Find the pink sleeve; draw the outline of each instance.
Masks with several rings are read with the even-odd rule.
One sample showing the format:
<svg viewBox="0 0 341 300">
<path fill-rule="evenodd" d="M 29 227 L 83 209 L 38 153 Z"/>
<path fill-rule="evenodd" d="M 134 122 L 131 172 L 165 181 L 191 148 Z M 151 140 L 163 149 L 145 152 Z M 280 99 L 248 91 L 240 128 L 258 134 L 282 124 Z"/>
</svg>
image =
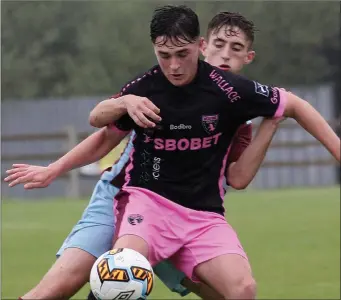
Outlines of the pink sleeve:
<svg viewBox="0 0 341 300">
<path fill-rule="evenodd" d="M 284 113 L 286 105 L 287 99 L 286 92 L 281 89 L 277 88 L 274 88 L 279 92 L 279 96 L 280 102 L 274 116 L 275 118 L 282 117 Z"/>
</svg>

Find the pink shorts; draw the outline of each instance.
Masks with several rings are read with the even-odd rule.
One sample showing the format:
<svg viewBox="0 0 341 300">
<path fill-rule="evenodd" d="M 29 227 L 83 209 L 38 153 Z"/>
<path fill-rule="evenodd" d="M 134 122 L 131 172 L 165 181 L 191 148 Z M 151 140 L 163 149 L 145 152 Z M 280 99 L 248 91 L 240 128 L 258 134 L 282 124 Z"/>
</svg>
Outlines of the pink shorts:
<svg viewBox="0 0 341 300">
<path fill-rule="evenodd" d="M 199 264 L 224 254 L 237 254 L 247 259 L 247 256 L 240 243 L 237 234 L 227 222 L 224 217 L 216 213 L 193 210 L 179 205 L 157 194 L 142 188 L 125 187 L 122 192 L 117 195 L 115 203 L 115 211 L 117 223 L 115 239 L 129 234 L 138 236 L 142 238 L 147 242 L 149 249 L 149 260 L 153 267 L 159 262 L 169 258 L 179 270 L 183 272 L 191 279 L 197 281 L 193 273 L 195 267 Z"/>
</svg>

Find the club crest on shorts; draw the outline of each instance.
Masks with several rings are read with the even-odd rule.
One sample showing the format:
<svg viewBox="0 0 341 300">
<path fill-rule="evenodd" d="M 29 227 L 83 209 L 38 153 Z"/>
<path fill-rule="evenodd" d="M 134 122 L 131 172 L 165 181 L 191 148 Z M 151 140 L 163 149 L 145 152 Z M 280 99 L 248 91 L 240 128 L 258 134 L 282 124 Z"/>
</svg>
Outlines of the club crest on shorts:
<svg viewBox="0 0 341 300">
<path fill-rule="evenodd" d="M 213 134 L 215 131 L 216 130 L 219 118 L 219 115 L 217 114 L 213 115 L 203 115 L 202 118 L 202 124 L 205 131 L 209 134 Z"/>
<path fill-rule="evenodd" d="M 136 225 L 142 222 L 144 218 L 143 217 L 142 215 L 138 214 L 132 214 L 128 216 L 128 222 L 132 225 Z"/>
</svg>

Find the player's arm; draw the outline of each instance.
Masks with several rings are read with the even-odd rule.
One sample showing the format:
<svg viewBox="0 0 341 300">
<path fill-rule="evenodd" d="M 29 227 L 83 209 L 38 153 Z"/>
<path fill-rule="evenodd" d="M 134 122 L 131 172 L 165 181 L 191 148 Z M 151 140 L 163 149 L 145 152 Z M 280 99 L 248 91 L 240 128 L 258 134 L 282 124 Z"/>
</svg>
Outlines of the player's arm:
<svg viewBox="0 0 341 300">
<path fill-rule="evenodd" d="M 137 125 L 144 128 L 156 126 L 154 122 L 158 122 L 162 119 L 158 115 L 160 111 L 148 98 L 142 97 L 130 94 L 131 95 L 124 95 L 118 98 L 114 99 L 108 99 L 101 102 L 91 111 L 89 118 L 89 123 L 93 126 L 99 128 L 103 127 L 117 120 L 124 115 L 128 113 Z"/>
<path fill-rule="evenodd" d="M 48 186 L 55 178 L 71 170 L 97 161 L 109 153 L 112 149 L 118 145 L 128 132 L 114 130 L 110 127 L 106 127 L 101 129 L 84 140 L 58 160 L 46 167 L 23 164 L 14 164 L 12 168 L 6 172 L 10 175 L 4 179 L 8 182 L 10 187 L 20 184 L 25 184 L 24 187 L 28 189 L 35 188 L 40 188 Z"/>
<path fill-rule="evenodd" d="M 118 94 L 100 102 L 96 106 L 90 113 L 89 118 L 89 123 L 94 127 L 101 128 L 106 126 L 117 120 L 125 114 L 127 113 L 126 107 L 124 104 L 124 100 L 125 96 L 122 97 Z"/>
<path fill-rule="evenodd" d="M 308 132 L 323 144 L 332 155 L 340 162 L 340 140 L 324 118 L 306 101 L 293 94 L 277 88 L 269 87 L 236 75 L 229 75 L 231 81 L 234 85 L 240 96 L 236 101 L 230 100 L 229 104 L 231 113 L 230 117 L 240 121 L 251 119 L 261 116 L 270 118 L 283 116 L 293 118 Z"/>
<path fill-rule="evenodd" d="M 237 131 L 232 141 L 231 148 L 228 155 L 227 160 L 227 167 L 238 160 L 247 147 L 249 146 L 252 140 L 252 125 L 251 121 L 248 121 L 248 122 L 240 126 Z"/>
<path fill-rule="evenodd" d="M 250 145 L 245 147 L 245 143 L 238 147 L 237 143 L 235 147 L 240 150 L 240 156 L 238 156 L 238 159 L 231 163 L 228 167 L 226 177 L 229 185 L 236 189 L 243 189 L 247 187 L 253 179 L 260 167 L 263 161 L 272 139 L 278 127 L 279 123 L 281 119 L 264 119 L 261 123 L 253 140 Z M 233 143 L 231 147 L 235 146 L 234 145 L 234 140 Z"/>
<path fill-rule="evenodd" d="M 338 162 L 340 162 L 340 139 L 326 121 L 321 115 L 312 105 L 295 95 L 284 91 L 282 92 L 286 98 L 286 104 L 284 110 L 284 116 L 293 118 L 308 132 L 324 145 L 327 150 L 331 153 Z"/>
<path fill-rule="evenodd" d="M 151 85 L 150 76 L 145 76 L 152 71 L 150 70 L 142 76 L 136 78 L 128 83 L 122 88 L 118 98 L 114 99 L 108 99 L 101 102 L 92 110 L 89 116 L 89 121 L 92 126 L 99 128 L 103 127 L 114 122 L 125 115 L 128 114 L 131 119 L 139 126 L 144 128 L 157 126 L 154 122 L 160 121 L 161 119 L 158 115 L 161 111 L 145 96 L 148 94 Z"/>
<path fill-rule="evenodd" d="M 55 162 L 50 165 L 59 175 L 66 173 L 73 169 L 95 162 L 99 160 L 108 154 L 111 150 L 117 146 L 128 133 L 129 132 L 118 131 L 113 129 L 109 126 L 101 129 L 80 143 L 74 148 L 65 155 Z"/>
</svg>

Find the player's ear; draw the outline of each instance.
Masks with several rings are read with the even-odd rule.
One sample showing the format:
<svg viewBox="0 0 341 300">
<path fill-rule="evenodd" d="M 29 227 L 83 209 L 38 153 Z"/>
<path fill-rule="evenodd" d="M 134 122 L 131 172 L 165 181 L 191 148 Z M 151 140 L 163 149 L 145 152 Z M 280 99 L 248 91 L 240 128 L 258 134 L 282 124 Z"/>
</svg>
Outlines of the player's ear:
<svg viewBox="0 0 341 300">
<path fill-rule="evenodd" d="M 205 58 L 206 56 L 207 43 L 204 37 L 200 37 L 200 49 L 201 53 Z"/>
<path fill-rule="evenodd" d="M 254 59 L 256 54 L 255 51 L 251 50 L 249 52 L 248 50 L 247 56 L 245 58 L 245 64 L 250 64 Z"/>
</svg>

